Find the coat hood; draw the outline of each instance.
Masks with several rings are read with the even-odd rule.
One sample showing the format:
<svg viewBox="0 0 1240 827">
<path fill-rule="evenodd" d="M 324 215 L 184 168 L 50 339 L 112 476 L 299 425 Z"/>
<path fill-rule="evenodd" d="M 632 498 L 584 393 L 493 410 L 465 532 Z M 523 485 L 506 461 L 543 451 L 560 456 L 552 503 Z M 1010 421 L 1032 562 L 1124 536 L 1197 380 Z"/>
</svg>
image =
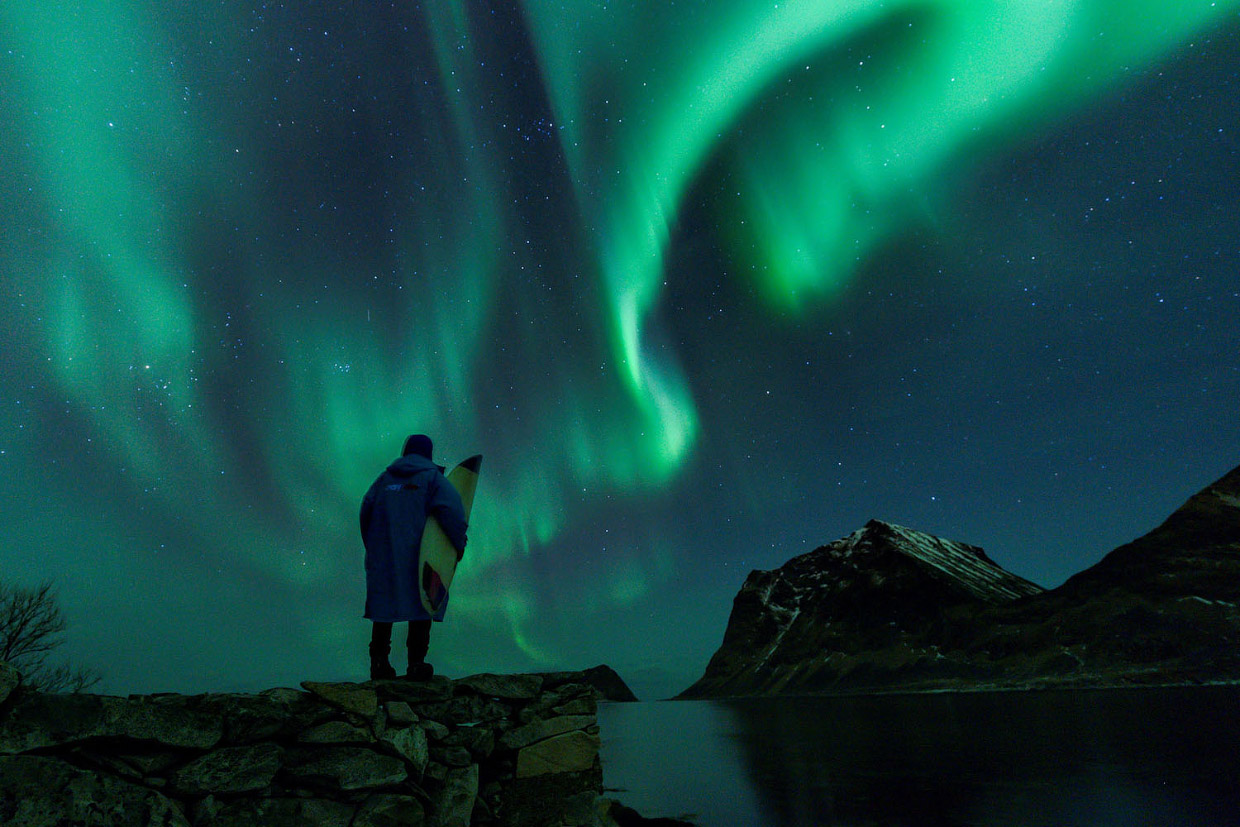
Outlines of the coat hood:
<svg viewBox="0 0 1240 827">
<path fill-rule="evenodd" d="M 444 469 L 430 460 L 416 454 L 410 454 L 396 459 L 387 467 L 387 471 L 396 476 L 407 477 L 428 470 L 436 470 L 443 474 Z"/>
</svg>

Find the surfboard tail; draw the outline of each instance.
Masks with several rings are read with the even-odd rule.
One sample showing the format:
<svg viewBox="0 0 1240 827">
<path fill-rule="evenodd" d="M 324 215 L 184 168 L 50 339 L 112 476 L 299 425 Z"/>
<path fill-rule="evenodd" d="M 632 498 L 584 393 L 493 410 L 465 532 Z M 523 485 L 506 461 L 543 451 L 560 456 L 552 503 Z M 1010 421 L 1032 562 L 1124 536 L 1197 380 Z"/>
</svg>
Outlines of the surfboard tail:
<svg viewBox="0 0 1240 827">
<path fill-rule="evenodd" d="M 422 570 L 422 587 L 428 603 L 427 607 L 432 615 L 438 612 L 445 602 L 447 595 L 447 589 L 438 573 L 430 565 L 424 564 Z"/>
</svg>

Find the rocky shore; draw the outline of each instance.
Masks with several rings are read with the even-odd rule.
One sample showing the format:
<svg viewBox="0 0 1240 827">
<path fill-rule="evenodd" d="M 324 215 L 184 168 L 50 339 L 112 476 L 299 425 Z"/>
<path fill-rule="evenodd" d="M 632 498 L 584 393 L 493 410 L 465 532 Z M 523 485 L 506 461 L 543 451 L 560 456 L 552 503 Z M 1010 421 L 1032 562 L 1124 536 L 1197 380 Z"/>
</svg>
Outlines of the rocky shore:
<svg viewBox="0 0 1240 827">
<path fill-rule="evenodd" d="M 454 680 L 438 677 L 424 683 L 399 680 L 358 683 L 303 682 L 300 689 L 276 688 L 257 693 L 163 694 L 124 697 L 84 694 L 49 695 L 24 689 L 15 669 L 0 663 L 0 823 L 30 827 L 79 825 L 189 827 L 320 825 L 324 827 L 450 826 L 619 825 L 650 823 L 603 795 L 596 707 L 614 673 L 605 668 L 574 673 L 498 675 L 482 674 Z"/>
</svg>

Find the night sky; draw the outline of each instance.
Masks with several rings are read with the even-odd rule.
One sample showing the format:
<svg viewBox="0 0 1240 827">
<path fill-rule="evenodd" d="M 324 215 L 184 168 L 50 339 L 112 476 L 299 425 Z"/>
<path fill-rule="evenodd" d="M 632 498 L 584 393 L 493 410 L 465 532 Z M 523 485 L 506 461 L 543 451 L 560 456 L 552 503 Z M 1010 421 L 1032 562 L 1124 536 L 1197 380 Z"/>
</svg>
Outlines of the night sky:
<svg viewBox="0 0 1240 827">
<path fill-rule="evenodd" d="M 674 694 L 701 675 L 745 576 L 854 531 L 872 516 L 984 547 L 999 564 L 1049 588 L 1157 524 L 1186 498 L 1240 462 L 1240 0 L 847 0 L 525 3 L 68 2 L 0 6 L 0 342 L 0 579 L 27 585 L 52 577 L 70 624 L 63 653 L 102 672 L 101 692 L 211 691 L 366 677 L 364 582 L 356 512 L 364 491 L 412 431 L 432 434 L 441 464 L 485 454 L 466 556 L 430 657 L 443 674 L 613 665 L 644 698 Z"/>
</svg>

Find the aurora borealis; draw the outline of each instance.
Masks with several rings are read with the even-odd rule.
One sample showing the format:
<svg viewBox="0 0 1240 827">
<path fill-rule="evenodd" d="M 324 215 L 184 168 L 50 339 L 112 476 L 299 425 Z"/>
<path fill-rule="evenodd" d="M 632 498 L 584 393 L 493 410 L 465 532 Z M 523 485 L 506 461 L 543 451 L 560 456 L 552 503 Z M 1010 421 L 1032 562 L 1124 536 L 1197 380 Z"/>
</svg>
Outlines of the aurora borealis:
<svg viewBox="0 0 1240 827">
<path fill-rule="evenodd" d="M 66 653 L 104 673 L 104 691 L 203 690 L 361 677 L 366 634 L 357 503 L 409 431 L 433 434 L 441 464 L 481 451 L 486 459 L 452 611 L 432 638 L 431 660 L 445 673 L 613 665 L 641 695 L 671 694 L 697 678 L 721 636 L 732 596 L 750 568 L 769 568 L 877 517 L 978 545 L 1013 572 L 1051 586 L 1157 523 L 1186 497 L 1240 462 L 1235 412 L 1240 393 L 1240 1 L 1149 0 L 585 3 L 173 4 L 119 1 L 6 4 L 0 14 L 0 146 L 3 162 L 0 450 L 5 518 L 0 575 L 23 583 L 53 577 L 70 623 Z"/>
</svg>

